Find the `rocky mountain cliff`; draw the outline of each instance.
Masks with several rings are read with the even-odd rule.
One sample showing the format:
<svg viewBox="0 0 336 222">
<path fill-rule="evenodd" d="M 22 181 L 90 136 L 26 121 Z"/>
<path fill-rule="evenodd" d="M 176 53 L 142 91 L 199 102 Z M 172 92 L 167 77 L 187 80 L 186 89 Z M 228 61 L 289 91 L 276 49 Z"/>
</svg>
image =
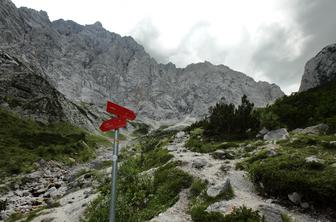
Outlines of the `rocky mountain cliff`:
<svg viewBox="0 0 336 222">
<path fill-rule="evenodd" d="M 299 91 L 305 91 L 312 88 L 319 86 L 331 81 L 336 80 L 336 43 L 327 46 L 321 50 L 318 54 L 306 63 L 305 68 L 304 74 L 302 78 L 300 87 Z"/>
<path fill-rule="evenodd" d="M 87 108 L 76 104 L 66 99 L 64 95 L 59 92 L 42 76 L 35 70 L 28 65 L 16 58 L 0 50 L 0 105 L 1 107 L 15 112 L 22 116 L 35 119 L 41 122 L 48 123 L 62 121 L 70 122 L 78 126 L 81 126 L 93 131 L 97 128 L 97 124 L 99 117 Z"/>
<path fill-rule="evenodd" d="M 116 102 L 137 110 L 139 118 L 160 119 L 166 119 L 181 118 L 187 115 L 198 117 L 207 112 L 208 107 L 223 98 L 227 102 L 239 104 L 242 95 L 246 94 L 250 100 L 258 106 L 263 106 L 284 95 L 278 86 L 264 82 L 257 82 L 244 74 L 233 70 L 223 65 L 215 66 L 208 62 L 192 64 L 184 68 L 177 68 L 173 63 L 159 64 L 145 52 L 144 48 L 131 37 L 123 37 L 105 30 L 99 22 L 92 25 L 83 26 L 71 21 L 58 20 L 51 22 L 46 12 L 23 8 L 18 9 L 8 0 L 0 0 L 0 48 L 12 53 L 33 66 L 38 70 L 61 92 L 69 99 L 73 101 L 82 101 L 95 104 L 102 107 L 108 97 Z"/>
</svg>

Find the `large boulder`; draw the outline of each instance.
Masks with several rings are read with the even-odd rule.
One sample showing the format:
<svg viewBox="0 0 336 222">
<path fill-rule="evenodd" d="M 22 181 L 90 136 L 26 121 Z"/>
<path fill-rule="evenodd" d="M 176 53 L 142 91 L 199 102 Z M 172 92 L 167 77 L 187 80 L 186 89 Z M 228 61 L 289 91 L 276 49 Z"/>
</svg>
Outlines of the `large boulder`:
<svg viewBox="0 0 336 222">
<path fill-rule="evenodd" d="M 322 134 L 322 135 L 327 133 L 329 127 L 328 126 L 328 125 L 322 123 L 314 126 L 312 126 L 308 127 L 302 130 L 300 133 L 305 134 L 318 135 Z"/>
<path fill-rule="evenodd" d="M 264 140 L 271 141 L 275 141 L 289 139 L 289 135 L 288 131 L 284 128 L 280 128 L 282 129 L 278 129 L 276 130 L 270 131 L 263 136 Z"/>
<path fill-rule="evenodd" d="M 185 132 L 183 131 L 181 131 L 177 133 L 175 137 L 178 138 L 183 138 L 185 136 Z"/>
<path fill-rule="evenodd" d="M 282 214 L 281 210 L 272 206 L 268 205 L 260 205 L 259 207 L 262 214 L 264 218 L 264 222 L 283 222 L 282 215 Z"/>
<path fill-rule="evenodd" d="M 201 158 L 196 158 L 198 159 L 194 159 L 192 162 L 192 167 L 197 169 L 201 169 L 207 165 L 207 161 L 205 159 Z"/>
<path fill-rule="evenodd" d="M 220 160 L 229 159 L 233 159 L 235 158 L 235 154 L 231 151 L 218 150 L 214 151 L 212 154 L 211 152 L 211 156 L 215 159 L 222 159 Z"/>
<path fill-rule="evenodd" d="M 229 178 L 225 178 L 224 180 L 225 181 L 218 184 L 211 186 L 207 189 L 207 195 L 210 197 L 214 198 L 224 193 L 228 192 L 231 186 Z"/>
<path fill-rule="evenodd" d="M 259 133 L 255 136 L 258 138 L 261 138 L 270 131 L 264 127 L 258 132 Z"/>
<path fill-rule="evenodd" d="M 299 204 L 301 203 L 302 195 L 296 192 L 292 192 L 294 193 L 288 194 L 288 196 L 289 200 L 293 203 L 295 204 Z"/>
</svg>

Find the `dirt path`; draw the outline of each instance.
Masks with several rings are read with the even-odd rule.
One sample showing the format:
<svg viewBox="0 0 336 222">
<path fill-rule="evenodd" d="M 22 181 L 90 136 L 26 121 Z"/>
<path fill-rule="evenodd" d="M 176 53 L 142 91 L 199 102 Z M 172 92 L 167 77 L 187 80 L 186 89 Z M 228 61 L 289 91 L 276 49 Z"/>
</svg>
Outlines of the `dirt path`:
<svg viewBox="0 0 336 222">
<path fill-rule="evenodd" d="M 164 212 L 160 214 L 156 217 L 149 221 L 152 222 L 173 222 L 171 221 L 178 222 L 190 222 L 191 220 L 191 216 L 187 213 L 188 209 L 188 196 L 189 190 L 187 189 L 181 192 L 179 196 L 179 200 L 171 207 Z"/>
<path fill-rule="evenodd" d="M 223 182 L 224 177 L 229 179 L 235 195 L 233 199 L 226 201 L 217 202 L 211 205 L 206 209 L 209 211 L 218 211 L 223 213 L 227 213 L 231 212 L 233 208 L 243 206 L 257 210 L 260 210 L 265 216 L 266 221 L 275 222 L 282 222 L 281 214 L 286 214 L 291 217 L 293 221 L 302 222 L 325 222 L 329 220 L 315 219 L 307 215 L 301 213 L 295 210 L 290 210 L 276 203 L 271 199 L 265 199 L 257 195 L 252 184 L 248 178 L 246 171 L 235 170 L 235 166 L 238 160 L 223 160 L 215 159 L 208 154 L 203 154 L 190 151 L 186 149 L 184 145 L 188 137 L 175 138 L 175 141 L 167 146 L 167 148 L 174 156 L 174 160 L 182 162 L 181 169 L 195 177 L 208 181 L 210 186 Z M 166 212 L 162 213 L 155 219 L 159 222 L 169 222 L 178 221 L 174 218 L 184 218 L 187 213 L 188 200 L 183 199 L 183 200 L 176 203 L 173 207 L 169 208 Z M 200 160 L 207 164 L 201 168 L 195 168 L 192 163 L 196 160 Z M 187 219 L 181 219 L 180 221 L 191 221 Z M 172 212 L 174 212 L 172 217 L 168 217 Z M 184 198 L 183 194 L 180 198 Z"/>
<path fill-rule="evenodd" d="M 32 222 L 48 221 L 59 222 L 73 222 L 80 221 L 80 219 L 84 213 L 87 205 L 98 196 L 98 193 L 91 194 L 91 188 L 85 188 L 87 189 L 82 189 L 71 193 L 65 196 L 60 199 L 60 207 L 44 210 L 40 212 L 41 215 L 33 219 Z"/>
</svg>

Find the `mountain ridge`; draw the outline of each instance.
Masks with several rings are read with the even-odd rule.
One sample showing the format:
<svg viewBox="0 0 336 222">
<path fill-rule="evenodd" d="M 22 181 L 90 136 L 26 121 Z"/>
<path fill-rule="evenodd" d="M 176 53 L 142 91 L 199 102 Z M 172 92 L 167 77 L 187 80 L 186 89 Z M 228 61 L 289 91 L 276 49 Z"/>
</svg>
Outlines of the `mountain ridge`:
<svg viewBox="0 0 336 222">
<path fill-rule="evenodd" d="M 47 124 L 57 122 L 68 122 L 74 125 L 82 127 L 91 131 L 96 131 L 97 127 L 97 123 L 103 115 L 91 107 L 77 104 L 66 99 L 64 95 L 59 92 L 36 70 L 32 69 L 19 59 L 1 50 L 0 51 L 0 107 L 18 114 L 23 117 L 33 119 L 39 122 Z"/>
<path fill-rule="evenodd" d="M 325 46 L 321 51 L 320 51 L 312 58 L 306 63 L 304 73 L 302 77 L 301 83 L 300 87 L 299 92 L 306 91 L 311 88 L 317 87 L 323 85 L 336 79 L 336 43 Z"/>
<path fill-rule="evenodd" d="M 73 101 L 82 101 L 95 104 L 101 107 L 105 104 L 107 98 L 136 110 L 142 117 L 156 120 L 169 119 L 179 119 L 189 115 L 195 117 L 199 117 L 206 113 L 208 108 L 222 98 L 229 103 L 239 104 L 241 97 L 245 94 L 258 106 L 263 106 L 284 95 L 280 88 L 274 84 L 270 84 L 263 82 L 257 82 L 243 73 L 235 71 L 224 65 L 213 65 L 207 62 L 191 64 L 183 68 L 177 68 L 173 63 L 160 64 L 145 51 L 144 47 L 137 43 L 133 38 L 128 36 L 122 37 L 118 34 L 105 30 L 99 21 L 92 25 L 80 25 L 70 20 L 58 20 L 51 22 L 46 12 L 23 8 L 17 9 L 9 0 L 2 0 L 0 7 L 0 14 L 3 18 L 0 25 L 4 31 L 0 36 L 1 44 L 0 48 L 4 48 L 27 60 L 40 70 L 53 85 L 69 99 Z M 10 16 L 4 17 L 7 12 Z"/>
</svg>

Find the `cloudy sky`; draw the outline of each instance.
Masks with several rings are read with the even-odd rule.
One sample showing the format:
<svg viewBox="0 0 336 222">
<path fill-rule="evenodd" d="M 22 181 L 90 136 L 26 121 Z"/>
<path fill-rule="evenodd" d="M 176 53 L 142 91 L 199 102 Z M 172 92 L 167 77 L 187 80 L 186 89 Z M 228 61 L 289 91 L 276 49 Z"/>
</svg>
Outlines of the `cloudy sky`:
<svg viewBox="0 0 336 222">
<path fill-rule="evenodd" d="M 51 20 L 55 20 L 61 18 L 75 21 L 81 24 L 91 24 L 97 21 L 102 22 L 103 26 L 110 31 L 134 37 L 156 60 L 162 63 L 173 62 L 179 67 L 184 67 L 190 63 L 201 62 L 206 60 L 214 64 L 224 64 L 233 69 L 244 72 L 257 80 L 263 80 L 278 84 L 287 93 L 298 90 L 305 62 L 312 57 L 325 46 L 336 41 L 336 0 L 330 0 L 199 0 L 172 0 L 168 1 L 158 0 L 42 0 L 12 0 L 18 6 L 25 6 L 39 10 L 47 11 Z"/>
</svg>

